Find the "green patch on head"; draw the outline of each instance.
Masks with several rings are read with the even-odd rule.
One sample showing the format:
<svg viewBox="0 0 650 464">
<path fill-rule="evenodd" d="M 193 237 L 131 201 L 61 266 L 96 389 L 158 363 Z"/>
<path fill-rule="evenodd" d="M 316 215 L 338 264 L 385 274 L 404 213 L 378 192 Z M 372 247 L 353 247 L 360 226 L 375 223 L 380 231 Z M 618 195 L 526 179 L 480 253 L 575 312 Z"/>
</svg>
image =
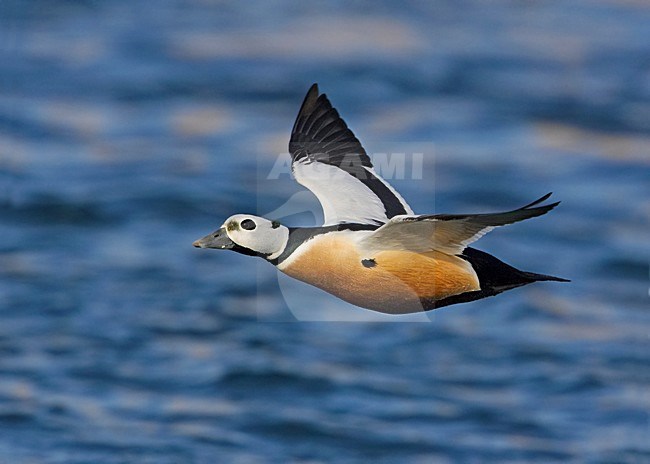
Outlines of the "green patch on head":
<svg viewBox="0 0 650 464">
<path fill-rule="evenodd" d="M 228 223 L 226 227 L 228 231 L 234 231 L 239 229 L 239 225 L 236 221 L 232 221 Z"/>
</svg>

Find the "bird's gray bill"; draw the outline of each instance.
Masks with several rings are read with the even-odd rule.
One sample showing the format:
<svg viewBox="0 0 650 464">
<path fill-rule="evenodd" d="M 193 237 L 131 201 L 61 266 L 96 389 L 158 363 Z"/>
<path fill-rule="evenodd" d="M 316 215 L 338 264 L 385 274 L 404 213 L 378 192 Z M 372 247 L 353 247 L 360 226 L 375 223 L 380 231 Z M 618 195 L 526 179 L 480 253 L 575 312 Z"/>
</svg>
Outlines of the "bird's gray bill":
<svg viewBox="0 0 650 464">
<path fill-rule="evenodd" d="M 194 242 L 192 246 L 199 248 L 231 249 L 236 245 L 228 236 L 226 232 L 225 228 L 222 227 L 216 231 Z"/>
</svg>

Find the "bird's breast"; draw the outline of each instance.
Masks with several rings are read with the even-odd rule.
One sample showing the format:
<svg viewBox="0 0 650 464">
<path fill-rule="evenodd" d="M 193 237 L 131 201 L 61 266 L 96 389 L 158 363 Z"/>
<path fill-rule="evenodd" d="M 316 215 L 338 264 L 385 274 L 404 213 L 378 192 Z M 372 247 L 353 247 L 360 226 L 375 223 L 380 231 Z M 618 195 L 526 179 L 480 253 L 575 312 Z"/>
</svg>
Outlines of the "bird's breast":
<svg viewBox="0 0 650 464">
<path fill-rule="evenodd" d="M 475 272 L 465 260 L 434 251 L 425 253 L 420 253 L 404 250 L 381 251 L 372 256 L 362 256 L 351 238 L 333 233 L 313 238 L 296 249 L 292 255 L 278 265 L 278 269 L 292 277 L 315 286 L 355 305 L 381 312 L 397 314 L 423 311 L 422 299 L 437 300 L 469 291 L 479 290 L 480 286 Z"/>
</svg>

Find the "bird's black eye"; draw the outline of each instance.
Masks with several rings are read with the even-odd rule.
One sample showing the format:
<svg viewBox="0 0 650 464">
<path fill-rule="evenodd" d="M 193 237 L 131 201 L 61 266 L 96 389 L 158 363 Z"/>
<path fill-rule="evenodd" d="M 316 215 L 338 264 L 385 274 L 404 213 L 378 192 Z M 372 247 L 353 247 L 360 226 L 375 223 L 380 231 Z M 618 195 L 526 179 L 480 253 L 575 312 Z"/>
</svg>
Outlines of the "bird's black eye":
<svg viewBox="0 0 650 464">
<path fill-rule="evenodd" d="M 256 228 L 256 225 L 254 221 L 250 219 L 244 219 L 240 224 L 241 227 L 246 230 L 252 230 Z"/>
</svg>

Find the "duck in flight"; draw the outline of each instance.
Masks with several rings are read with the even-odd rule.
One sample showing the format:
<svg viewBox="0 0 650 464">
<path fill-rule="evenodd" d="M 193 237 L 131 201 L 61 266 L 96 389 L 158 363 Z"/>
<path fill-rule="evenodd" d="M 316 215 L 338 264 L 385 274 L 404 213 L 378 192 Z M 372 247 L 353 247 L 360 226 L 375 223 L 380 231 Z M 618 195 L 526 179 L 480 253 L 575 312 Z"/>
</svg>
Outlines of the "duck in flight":
<svg viewBox="0 0 650 464">
<path fill-rule="evenodd" d="M 521 208 L 501 213 L 416 215 L 398 192 L 376 173 L 367 152 L 315 83 L 307 93 L 292 130 L 289 145 L 295 179 L 315 194 L 324 209 L 324 224 L 319 227 L 289 228 L 276 221 L 248 214 L 237 214 L 228 218 L 218 230 L 194 242 L 194 247 L 232 250 L 247 255 L 261 257 L 289 276 L 317 287 L 357 306 L 384 313 L 402 314 L 426 311 L 453 304 L 474 301 L 538 281 L 568 281 L 561 278 L 519 270 L 486 253 L 468 246 L 495 228 L 542 215 L 557 206 L 559 202 L 542 205 L 550 193 Z"/>
</svg>

